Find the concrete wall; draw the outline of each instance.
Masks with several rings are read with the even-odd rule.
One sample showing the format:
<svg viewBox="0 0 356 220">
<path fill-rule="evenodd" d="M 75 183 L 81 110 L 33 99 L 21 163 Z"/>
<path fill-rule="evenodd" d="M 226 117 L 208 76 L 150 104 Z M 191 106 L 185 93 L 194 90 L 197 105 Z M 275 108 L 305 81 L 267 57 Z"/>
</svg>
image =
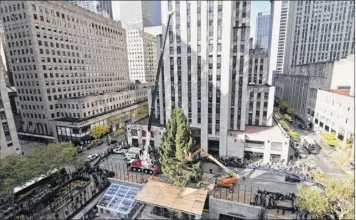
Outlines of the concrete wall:
<svg viewBox="0 0 356 220">
<path fill-rule="evenodd" d="M 339 61 L 335 61 L 333 68 L 333 74 L 331 82 L 330 89 L 338 89 L 338 86 L 349 86 L 354 89 L 355 71 L 354 73 L 355 69 L 354 55 L 350 55 L 345 59 L 343 59 Z"/>
<path fill-rule="evenodd" d="M 210 219 L 219 219 L 219 215 L 222 214 L 229 215 L 233 217 L 236 217 L 244 219 L 263 219 L 264 214 L 265 210 L 262 208 L 258 206 L 253 206 L 240 203 L 233 202 L 225 200 L 217 199 L 210 196 L 209 199 L 209 209 Z"/>
</svg>

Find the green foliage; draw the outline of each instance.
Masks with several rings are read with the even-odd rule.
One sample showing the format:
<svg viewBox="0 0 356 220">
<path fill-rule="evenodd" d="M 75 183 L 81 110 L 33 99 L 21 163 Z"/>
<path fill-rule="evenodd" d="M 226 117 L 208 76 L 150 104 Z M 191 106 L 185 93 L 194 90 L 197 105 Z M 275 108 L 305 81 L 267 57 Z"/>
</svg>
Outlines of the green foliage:
<svg viewBox="0 0 356 220">
<path fill-rule="evenodd" d="M 355 219 L 354 212 L 355 205 L 354 196 L 355 192 L 354 185 L 354 178 L 346 180 L 344 179 L 336 178 L 332 176 L 322 173 L 316 172 L 312 172 L 311 175 L 315 181 L 325 186 L 325 192 L 323 195 L 327 200 L 329 205 L 328 213 L 336 212 L 340 220 L 341 219 Z"/>
<path fill-rule="evenodd" d="M 46 146 L 36 147 L 31 151 L 33 152 L 27 156 L 32 160 L 37 162 L 42 174 L 47 173 L 55 169 L 60 169 L 66 166 L 70 165 L 74 165 L 82 162 L 82 158 L 78 157 L 75 157 L 77 150 L 72 143 L 68 142 L 64 142 L 60 143 L 56 143 L 50 144 Z"/>
<path fill-rule="evenodd" d="M 323 190 L 316 187 L 308 187 L 298 183 L 297 188 L 298 192 L 298 196 L 296 202 L 298 207 L 303 210 L 309 212 L 313 217 L 313 218 L 317 219 L 321 217 L 325 214 L 329 213 L 330 209 L 330 205 L 327 198 L 324 193 Z"/>
<path fill-rule="evenodd" d="M 299 133 L 292 129 L 288 131 L 288 135 L 295 141 L 298 141 L 300 138 L 300 134 Z"/>
<path fill-rule="evenodd" d="M 0 161 L 0 177 L 3 179 L 0 182 L 0 195 L 11 196 L 15 187 L 20 186 L 33 179 L 41 175 L 46 174 L 55 169 L 59 169 L 69 165 L 74 165 L 83 161 L 83 159 L 79 157 L 75 157 L 76 151 L 77 151 L 73 144 L 68 142 L 68 143 L 49 144 L 48 146 L 39 146 L 34 148 L 31 153 L 24 155 L 11 155 L 6 157 Z"/>
<path fill-rule="evenodd" d="M 296 114 L 296 109 L 292 107 L 290 107 L 287 109 L 287 113 L 291 116 L 294 117 Z"/>
<path fill-rule="evenodd" d="M 190 127 L 186 120 L 183 110 L 179 108 L 176 108 L 172 110 L 170 118 L 166 126 L 166 130 L 163 137 L 162 142 L 160 149 L 159 156 L 160 154 L 159 160 L 163 174 L 173 181 L 173 185 L 184 186 L 188 180 L 192 177 L 196 177 L 198 168 L 200 164 L 198 163 L 190 165 L 186 163 L 186 154 L 191 151 L 192 140 Z"/>
<path fill-rule="evenodd" d="M 336 137 L 336 133 L 332 132 L 334 133 L 322 133 L 321 135 L 324 139 L 329 140 L 334 140 Z"/>
<path fill-rule="evenodd" d="M 92 138 L 97 139 L 101 137 L 109 131 L 109 126 L 107 125 L 97 125 L 90 129 L 89 134 Z"/>
<path fill-rule="evenodd" d="M 286 122 L 282 120 L 279 122 L 281 124 L 282 128 L 287 128 L 288 126 Z"/>
<path fill-rule="evenodd" d="M 330 146 L 334 146 L 340 148 L 342 148 L 342 143 L 341 145 L 340 141 L 336 140 L 328 140 L 327 139 L 326 144 Z"/>
<path fill-rule="evenodd" d="M 325 143 L 330 146 L 335 146 L 341 149 L 343 146 L 340 140 L 336 138 L 336 133 L 332 132 L 334 133 L 322 133 L 321 135 L 324 140 Z"/>
<path fill-rule="evenodd" d="M 288 121 L 292 121 L 292 117 L 287 114 L 284 114 L 283 118 Z"/>
<path fill-rule="evenodd" d="M 346 146 L 350 148 L 352 147 L 354 140 L 354 134 L 349 135 L 351 136 L 346 140 Z"/>
<path fill-rule="evenodd" d="M 281 101 L 279 104 L 280 111 L 285 112 L 286 112 L 289 106 L 289 105 L 287 101 Z"/>
<path fill-rule="evenodd" d="M 13 189 L 18 186 L 20 186 L 24 184 L 30 180 L 35 176 L 39 175 L 41 173 L 36 166 L 37 162 L 32 164 L 33 161 L 29 158 L 22 155 L 10 155 L 0 160 L 0 177 L 3 179 L 0 182 L 0 196 L 9 196 L 13 194 Z"/>
</svg>

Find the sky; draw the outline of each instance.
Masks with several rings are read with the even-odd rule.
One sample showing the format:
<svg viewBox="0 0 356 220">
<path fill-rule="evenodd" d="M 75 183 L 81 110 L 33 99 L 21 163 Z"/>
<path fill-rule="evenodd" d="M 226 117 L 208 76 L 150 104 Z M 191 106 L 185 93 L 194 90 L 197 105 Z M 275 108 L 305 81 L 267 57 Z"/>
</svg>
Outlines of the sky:
<svg viewBox="0 0 356 220">
<path fill-rule="evenodd" d="M 154 16 L 153 17 L 153 26 L 160 25 L 161 23 L 161 18 L 160 5 L 160 1 L 158 0 L 153 0 L 153 12 L 152 12 Z M 119 1 L 115 0 L 112 1 L 113 19 L 115 20 L 119 20 L 120 16 L 120 9 L 119 11 L 120 6 Z"/>
<path fill-rule="evenodd" d="M 253 37 L 255 42 L 256 20 L 257 16 L 259 12 L 270 11 L 270 1 L 266 0 L 268 1 L 251 1 L 251 5 L 250 24 L 250 37 Z"/>
<path fill-rule="evenodd" d="M 264 0 L 266 1 L 251 1 L 251 14 L 250 27 L 251 25 L 250 32 L 250 37 L 256 38 L 255 37 L 256 19 L 257 15 L 259 12 L 270 11 L 270 1 L 268 0 Z M 158 0 L 154 0 L 154 21 L 154 25 L 158 25 L 161 21 L 160 6 L 160 1 Z M 113 12 L 114 18 L 119 17 L 119 1 L 112 1 Z"/>
</svg>

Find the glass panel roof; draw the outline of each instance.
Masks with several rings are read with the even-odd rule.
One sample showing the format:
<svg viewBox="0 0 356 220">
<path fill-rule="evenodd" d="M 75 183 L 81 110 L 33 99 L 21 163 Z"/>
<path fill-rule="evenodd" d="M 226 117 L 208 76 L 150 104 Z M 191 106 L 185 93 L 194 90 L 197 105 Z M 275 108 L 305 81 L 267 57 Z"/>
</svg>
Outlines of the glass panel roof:
<svg viewBox="0 0 356 220">
<path fill-rule="evenodd" d="M 124 185 L 116 184 L 112 183 L 105 193 L 101 199 L 98 204 L 98 207 L 115 212 L 121 213 L 124 214 L 128 214 L 130 211 L 135 201 L 135 198 L 139 190 L 138 188 L 125 186 Z"/>
</svg>

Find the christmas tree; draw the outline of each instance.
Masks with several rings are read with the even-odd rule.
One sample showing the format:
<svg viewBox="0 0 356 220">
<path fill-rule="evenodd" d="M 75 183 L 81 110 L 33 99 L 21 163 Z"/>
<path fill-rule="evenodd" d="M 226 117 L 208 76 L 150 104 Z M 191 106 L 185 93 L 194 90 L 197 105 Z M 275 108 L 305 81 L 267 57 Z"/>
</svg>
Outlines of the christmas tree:
<svg viewBox="0 0 356 220">
<path fill-rule="evenodd" d="M 184 186 L 189 179 L 196 176 L 200 165 L 199 163 L 191 164 L 193 163 L 187 163 L 186 156 L 191 150 L 192 140 L 190 127 L 185 117 L 183 110 L 179 108 L 176 108 L 172 110 L 170 118 L 166 126 L 166 130 L 162 140 L 162 143 L 160 149 L 160 154 L 159 161 L 161 165 L 161 169 L 164 175 L 168 177 L 173 183 L 175 185 Z"/>
</svg>

